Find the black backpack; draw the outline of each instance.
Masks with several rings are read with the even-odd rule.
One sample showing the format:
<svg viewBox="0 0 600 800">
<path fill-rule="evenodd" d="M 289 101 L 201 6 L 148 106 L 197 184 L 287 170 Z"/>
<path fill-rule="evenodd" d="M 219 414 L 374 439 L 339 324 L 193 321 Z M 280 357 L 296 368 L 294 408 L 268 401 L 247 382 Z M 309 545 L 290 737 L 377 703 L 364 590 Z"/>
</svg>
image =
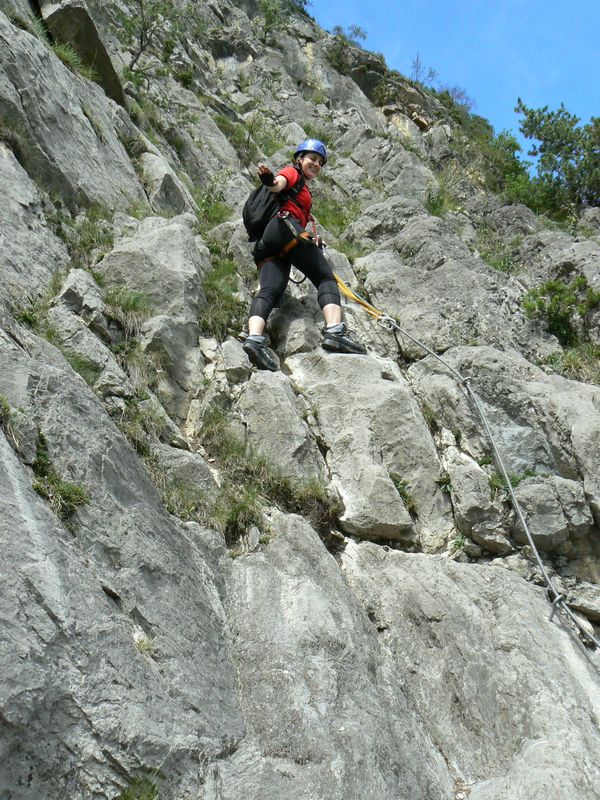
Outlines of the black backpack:
<svg viewBox="0 0 600 800">
<path fill-rule="evenodd" d="M 248 234 L 248 239 L 252 242 L 260 239 L 268 223 L 278 212 L 282 204 L 288 200 L 296 197 L 305 185 L 304 175 L 300 174 L 299 179 L 290 190 L 285 190 L 279 193 L 271 193 L 267 187 L 262 184 L 251 192 L 244 205 L 242 214 L 244 225 Z"/>
</svg>

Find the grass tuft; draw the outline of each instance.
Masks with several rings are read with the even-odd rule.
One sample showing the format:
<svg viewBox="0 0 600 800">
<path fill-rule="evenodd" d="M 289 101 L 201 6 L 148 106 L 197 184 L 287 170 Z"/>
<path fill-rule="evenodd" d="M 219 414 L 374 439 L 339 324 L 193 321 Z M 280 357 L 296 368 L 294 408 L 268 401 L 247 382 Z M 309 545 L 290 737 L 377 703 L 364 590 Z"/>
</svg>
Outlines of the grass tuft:
<svg viewBox="0 0 600 800">
<path fill-rule="evenodd" d="M 235 265 L 231 259 L 223 256 L 213 255 L 212 259 L 213 267 L 204 280 L 203 287 L 207 302 L 198 321 L 201 334 L 222 341 L 230 334 L 235 335 L 243 326 L 247 310 L 246 305 L 241 299 L 238 293 L 238 279 Z"/>
<path fill-rule="evenodd" d="M 96 71 L 91 67 L 85 64 L 81 57 L 69 43 L 53 42 L 52 49 L 56 56 L 73 72 L 79 73 L 83 77 L 91 81 L 96 80 L 98 76 Z"/>
<path fill-rule="evenodd" d="M 237 437 L 231 430 L 224 410 L 214 407 L 206 416 L 201 433 L 202 442 L 205 448 L 217 461 L 227 477 L 213 511 L 213 520 L 224 534 L 228 545 L 234 544 L 251 525 L 260 525 L 262 507 L 265 503 L 276 505 L 286 512 L 304 516 L 317 531 L 324 534 L 334 525 L 341 512 L 340 502 L 327 494 L 326 488 L 315 480 L 298 482 L 281 473 L 265 458 Z"/>
<path fill-rule="evenodd" d="M 49 502 L 54 513 L 63 520 L 68 520 L 80 506 L 90 502 L 90 497 L 84 488 L 80 485 L 62 480 L 52 465 L 48 451 L 47 443 L 44 437 L 40 432 L 36 449 L 36 457 L 32 466 L 35 477 L 33 485 L 34 490 Z"/>
</svg>

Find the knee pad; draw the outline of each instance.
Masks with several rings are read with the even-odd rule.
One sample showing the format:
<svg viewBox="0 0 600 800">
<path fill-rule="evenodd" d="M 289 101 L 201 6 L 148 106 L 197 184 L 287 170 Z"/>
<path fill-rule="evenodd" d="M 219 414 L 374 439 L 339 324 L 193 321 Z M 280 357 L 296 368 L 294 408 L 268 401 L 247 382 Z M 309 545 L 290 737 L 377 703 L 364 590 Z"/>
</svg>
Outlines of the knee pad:
<svg viewBox="0 0 600 800">
<path fill-rule="evenodd" d="M 321 282 L 318 288 L 318 301 L 321 309 L 330 304 L 341 305 L 340 295 L 336 280 L 329 279 Z"/>
<path fill-rule="evenodd" d="M 276 292 L 268 288 L 263 288 L 258 293 L 251 301 L 249 315 L 261 317 L 266 320 L 273 309 L 278 306 L 281 300 L 282 293 Z"/>
</svg>

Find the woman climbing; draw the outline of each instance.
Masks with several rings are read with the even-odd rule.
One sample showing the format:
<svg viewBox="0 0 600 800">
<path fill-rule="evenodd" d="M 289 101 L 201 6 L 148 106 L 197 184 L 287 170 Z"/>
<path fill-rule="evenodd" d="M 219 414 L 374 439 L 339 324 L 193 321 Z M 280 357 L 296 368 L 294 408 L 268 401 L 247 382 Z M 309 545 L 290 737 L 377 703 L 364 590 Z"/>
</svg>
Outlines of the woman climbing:
<svg viewBox="0 0 600 800">
<path fill-rule="evenodd" d="M 268 223 L 261 238 L 256 243 L 253 253 L 255 262 L 259 268 L 260 289 L 250 305 L 248 327 L 249 333 L 243 345 L 250 361 L 259 369 L 277 371 L 277 363 L 265 343 L 264 329 L 270 312 L 278 305 L 287 285 L 292 265 L 306 275 L 316 288 L 325 323 L 322 344 L 323 348 L 339 353 L 366 353 L 365 348 L 351 339 L 342 318 L 340 295 L 332 270 L 322 251 L 323 243 L 316 233 L 306 234 L 305 229 L 309 221 L 314 221 L 311 215 L 312 197 L 307 184 L 317 176 L 328 160 L 325 144 L 315 139 L 307 139 L 299 144 L 294 153 L 293 164 L 285 167 L 276 175 L 265 165 L 258 166 L 258 174 L 261 181 L 273 194 L 286 193 L 281 199 L 279 211 Z M 303 184 L 298 192 L 299 181 Z M 289 195 L 295 186 L 296 191 Z"/>
</svg>

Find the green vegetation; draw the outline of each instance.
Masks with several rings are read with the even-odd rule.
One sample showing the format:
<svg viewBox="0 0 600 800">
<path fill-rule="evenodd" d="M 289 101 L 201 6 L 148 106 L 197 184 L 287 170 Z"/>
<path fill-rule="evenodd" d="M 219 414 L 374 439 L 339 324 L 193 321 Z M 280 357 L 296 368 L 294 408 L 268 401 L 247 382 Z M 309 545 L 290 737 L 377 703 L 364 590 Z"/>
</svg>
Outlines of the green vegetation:
<svg viewBox="0 0 600 800">
<path fill-rule="evenodd" d="M 400 496 L 407 511 L 412 515 L 416 513 L 416 507 L 414 499 L 410 491 L 410 487 L 407 481 L 403 479 L 398 473 L 390 472 L 389 476 Z"/>
<path fill-rule="evenodd" d="M 155 75 L 155 69 L 146 62 L 151 59 L 145 57 L 153 57 L 162 62 L 171 60 L 177 35 L 183 22 L 180 10 L 171 3 L 164 0 L 134 0 L 127 12 L 119 14 L 119 39 L 129 49 L 130 59 L 127 68 L 130 73 L 146 76 L 151 73 Z"/>
<path fill-rule="evenodd" d="M 452 553 L 464 550 L 467 540 L 463 534 L 460 534 L 454 538 L 450 543 L 450 552 Z"/>
<path fill-rule="evenodd" d="M 198 207 L 198 215 L 199 229 L 200 233 L 205 233 L 217 225 L 225 221 L 231 217 L 232 212 L 231 208 L 224 203 L 225 195 L 223 184 L 223 175 L 221 174 L 211 179 L 204 190 L 200 190 L 196 189 L 192 191 L 193 198 Z"/>
<path fill-rule="evenodd" d="M 48 47 L 50 46 L 49 40 L 48 31 L 44 22 L 41 18 L 36 16 L 31 18 L 23 17 L 17 12 L 12 12 L 7 10 L 6 13 L 12 24 L 21 29 L 26 31 L 34 36 Z"/>
<path fill-rule="evenodd" d="M 423 402 L 421 405 L 421 412 L 430 431 L 433 434 L 437 433 L 440 429 L 440 427 L 434 410 L 427 403 Z"/>
<path fill-rule="evenodd" d="M 194 521 L 205 523 L 209 521 L 207 517 L 208 502 L 205 493 L 193 485 L 177 479 L 168 479 L 158 463 L 154 462 L 151 457 L 145 459 L 145 464 L 152 479 L 160 493 L 165 507 L 169 513 L 184 521 Z"/>
<path fill-rule="evenodd" d="M 46 338 L 50 341 L 55 341 L 55 337 L 54 332 L 48 324 L 47 319 L 48 311 L 52 300 L 60 290 L 63 277 L 62 273 L 56 272 L 53 276 L 49 285 L 43 294 L 28 306 L 13 308 L 13 314 L 18 321 L 32 329 L 37 334 Z"/>
<path fill-rule="evenodd" d="M 265 38 L 274 30 L 284 28 L 287 17 L 284 3 L 280 0 L 259 0 L 259 8 L 261 16 L 262 28 L 262 37 Z"/>
<path fill-rule="evenodd" d="M 28 153 L 31 148 L 31 142 L 29 134 L 21 123 L 8 121 L 4 119 L 0 118 L 0 141 L 5 143 L 11 150 L 13 154 L 21 166 L 25 167 Z"/>
<path fill-rule="evenodd" d="M 114 238 L 112 226 L 112 213 L 107 209 L 100 206 L 92 206 L 82 217 L 75 220 L 74 227 L 75 237 L 68 245 L 69 253 L 73 262 L 73 267 L 79 267 L 89 270 L 107 253 L 113 248 Z"/>
<path fill-rule="evenodd" d="M 104 300 L 106 305 L 105 312 L 108 316 L 117 321 L 123 327 L 126 337 L 135 337 L 139 336 L 143 322 L 153 313 L 154 303 L 149 295 L 122 287 L 116 287 L 105 291 Z"/>
<path fill-rule="evenodd" d="M 352 264 L 359 258 L 365 255 L 367 251 L 361 246 L 346 238 L 336 238 L 331 242 L 331 246 L 345 255 Z"/>
<path fill-rule="evenodd" d="M 17 451 L 19 450 L 19 444 L 15 429 L 14 421 L 15 415 L 8 400 L 4 395 L 0 395 L 0 428 L 4 433 L 11 446 Z"/>
<path fill-rule="evenodd" d="M 448 93 L 433 92 L 437 98 L 444 103 L 453 121 L 459 125 L 469 141 L 467 149 L 468 160 L 462 159 L 464 166 L 473 165 L 480 174 L 485 189 L 502 195 L 506 201 L 523 203 L 539 214 L 545 214 L 559 221 L 568 220 L 571 216 L 587 206 L 600 206 L 600 118 L 592 118 L 588 124 L 580 125 L 577 117 L 569 113 L 562 104 L 557 111 L 529 108 L 519 99 L 515 112 L 521 115 L 520 131 L 527 138 L 534 141 L 528 155 L 537 158 L 535 176 L 530 175 L 531 164 L 521 157 L 522 149 L 515 137 L 505 130 L 495 135 L 492 126 L 483 118 L 470 112 L 470 106 Z"/>
<path fill-rule="evenodd" d="M 526 314 L 530 319 L 545 319 L 547 330 L 556 336 L 561 344 L 568 347 L 578 345 L 579 338 L 575 325 L 575 320 L 584 318 L 589 311 L 600 302 L 600 293 L 593 290 L 588 284 L 585 276 L 578 276 L 568 284 L 559 279 L 548 281 L 536 288 L 529 291 L 521 301 Z"/>
<path fill-rule="evenodd" d="M 242 123 L 233 121 L 223 114 L 217 114 L 214 119 L 215 122 L 221 131 L 229 141 L 235 150 L 242 164 L 247 166 L 255 163 L 258 159 L 260 155 L 259 149 L 253 140 L 249 129 Z"/>
<path fill-rule="evenodd" d="M 121 793 L 116 800 L 158 800 L 158 788 L 154 782 L 148 778 L 134 778 L 131 782 L 128 788 Z"/>
<path fill-rule="evenodd" d="M 247 310 L 246 305 L 239 296 L 238 278 L 235 265 L 231 259 L 213 251 L 212 258 L 213 269 L 206 276 L 203 283 L 203 288 L 207 302 L 198 321 L 201 334 L 222 341 L 230 334 L 234 335 L 242 328 Z"/>
<path fill-rule="evenodd" d="M 124 410 L 120 416 L 116 418 L 116 422 L 121 431 L 130 442 L 138 454 L 145 458 L 150 457 L 149 441 L 158 441 L 163 436 L 167 426 L 166 420 L 153 404 L 147 400 L 132 398 L 126 401 Z"/>
<path fill-rule="evenodd" d="M 515 252 L 521 243 L 522 237 L 516 237 L 509 243 L 503 242 L 493 230 L 487 227 L 482 227 L 478 232 L 478 237 L 475 244 L 476 249 L 481 257 L 488 265 L 497 270 L 509 274 L 517 274 L 518 268 L 515 257 Z"/>
<path fill-rule="evenodd" d="M 94 80 L 98 77 L 96 71 L 90 66 L 85 64 L 80 56 L 70 44 L 58 42 L 52 43 L 52 49 L 55 54 L 71 71 L 79 73 L 85 78 L 89 80 Z"/>
<path fill-rule="evenodd" d="M 580 119 L 567 111 L 563 104 L 555 111 L 550 111 L 547 106 L 540 109 L 529 109 L 519 98 L 515 111 L 523 116 L 520 129 L 524 136 L 535 141 L 528 155 L 537 157 L 537 176 L 532 182 L 536 192 L 540 194 L 549 211 L 562 211 L 571 204 L 578 208 L 600 205 L 600 117 L 592 117 L 587 125 L 579 125 Z"/>
<path fill-rule="evenodd" d="M 78 507 L 90 502 L 90 497 L 82 486 L 62 480 L 54 468 L 50 460 L 46 441 L 41 432 L 38 436 L 36 452 L 36 457 L 32 466 L 36 478 L 33 484 L 34 490 L 49 502 L 54 513 L 63 520 L 67 520 L 74 514 Z"/>
<path fill-rule="evenodd" d="M 541 363 L 550 366 L 557 372 L 568 378 L 576 380 L 600 385 L 600 345 L 589 343 L 583 343 L 570 348 L 560 353 L 547 356 Z"/>
<path fill-rule="evenodd" d="M 10 423 L 12 415 L 12 411 L 9 403 L 7 399 L 4 395 L 0 395 L 0 428 L 6 431 Z"/>
<path fill-rule="evenodd" d="M 262 152 L 268 157 L 285 146 L 286 142 L 279 132 L 278 126 L 273 122 L 260 113 L 255 113 L 250 124 L 250 133 L 253 139 Z"/>
<path fill-rule="evenodd" d="M 144 400 L 148 398 L 147 390 L 155 388 L 157 376 L 163 369 L 162 358 L 159 353 L 144 350 L 138 340 L 134 338 L 128 338 L 124 341 L 110 347 L 123 370 L 129 375 L 137 400 Z"/>
<path fill-rule="evenodd" d="M 79 374 L 89 386 L 93 386 L 101 373 L 102 369 L 99 365 L 84 357 L 74 353 L 70 352 L 59 346 L 63 354 L 73 370 Z"/>
<path fill-rule="evenodd" d="M 136 648 L 139 653 L 143 655 L 152 656 L 155 650 L 155 644 L 154 640 L 150 637 L 146 635 L 139 635 L 134 639 Z"/>
<path fill-rule="evenodd" d="M 436 188 L 430 187 L 424 204 L 429 213 L 436 216 L 440 216 L 447 211 L 458 210 L 459 204 L 456 195 L 463 178 L 463 170 L 458 161 L 452 161 L 444 167 L 437 177 L 438 184 Z"/>
<path fill-rule="evenodd" d="M 497 472 L 493 472 L 489 477 L 489 482 L 490 488 L 494 491 L 507 491 L 508 489 L 507 484 L 503 476 Z M 536 476 L 537 474 L 533 469 L 526 469 L 522 474 L 509 474 L 508 476 L 511 488 L 516 488 L 521 482 L 527 478 Z"/>
<path fill-rule="evenodd" d="M 340 237 L 344 230 L 357 219 L 360 214 L 361 206 L 359 202 L 348 198 L 341 201 L 331 198 L 320 197 L 316 199 L 313 205 L 313 212 L 315 216 L 324 227 L 333 234 Z"/>
<path fill-rule="evenodd" d="M 266 459 L 237 437 L 229 427 L 225 411 L 214 407 L 206 416 L 201 433 L 202 442 L 207 451 L 216 459 L 223 473 L 226 477 L 217 500 L 210 512 L 211 518 L 223 532 L 229 545 L 235 543 L 251 524 L 260 525 L 262 507 L 264 503 L 276 504 L 288 513 L 295 513 L 305 516 L 316 530 L 323 532 L 329 529 L 341 511 L 338 502 L 327 495 L 326 489 L 314 480 L 302 483 L 293 480 L 277 471 Z"/>
<path fill-rule="evenodd" d="M 366 38 L 366 33 L 363 29 L 356 25 L 352 25 L 345 29 L 340 26 L 336 26 L 331 30 L 334 36 L 334 40 L 329 46 L 326 52 L 327 59 L 333 68 L 343 75 L 349 74 L 351 67 L 351 50 L 352 46 L 359 46 L 358 43 Z"/>
</svg>

